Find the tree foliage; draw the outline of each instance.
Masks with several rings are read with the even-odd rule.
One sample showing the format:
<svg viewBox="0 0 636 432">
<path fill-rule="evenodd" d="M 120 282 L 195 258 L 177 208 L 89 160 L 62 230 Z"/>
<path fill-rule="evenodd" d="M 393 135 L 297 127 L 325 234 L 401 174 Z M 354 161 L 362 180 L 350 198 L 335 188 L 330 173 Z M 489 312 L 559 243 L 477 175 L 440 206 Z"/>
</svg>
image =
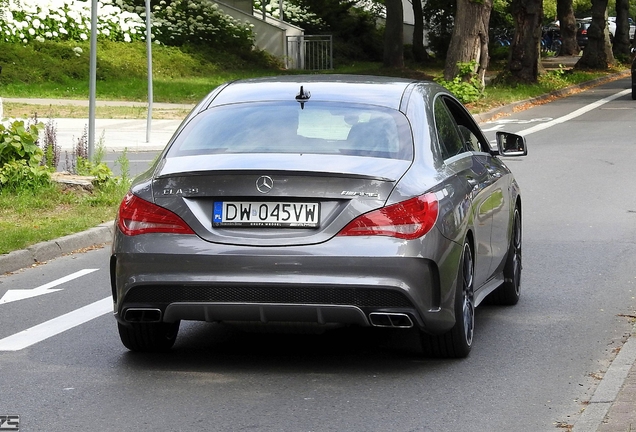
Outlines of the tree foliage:
<svg viewBox="0 0 636 432">
<path fill-rule="evenodd" d="M 323 27 L 317 28 L 310 23 L 296 23 L 299 27 L 303 28 L 307 34 L 321 34 L 328 33 L 333 36 L 334 44 L 334 56 L 337 61 L 369 60 L 378 61 L 382 60 L 383 47 L 382 30 L 376 24 L 380 12 L 385 10 L 374 2 L 361 6 L 354 0 L 291 0 L 291 2 L 301 6 L 321 21 Z"/>
<path fill-rule="evenodd" d="M 425 28 L 427 30 L 428 44 L 428 48 L 435 54 L 437 58 L 446 58 L 447 51 L 450 44 L 456 7 L 456 0 L 424 0 L 422 7 L 424 16 L 426 17 Z"/>
</svg>

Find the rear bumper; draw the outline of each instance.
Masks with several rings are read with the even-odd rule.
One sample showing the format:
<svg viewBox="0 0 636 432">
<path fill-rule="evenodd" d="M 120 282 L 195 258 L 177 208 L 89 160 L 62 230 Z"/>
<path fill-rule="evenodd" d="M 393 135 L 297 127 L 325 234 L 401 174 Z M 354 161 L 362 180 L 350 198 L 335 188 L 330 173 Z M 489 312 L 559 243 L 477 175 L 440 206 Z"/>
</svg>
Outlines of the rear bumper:
<svg viewBox="0 0 636 432">
<path fill-rule="evenodd" d="M 376 323 L 411 321 L 413 325 L 432 333 L 445 332 L 454 325 L 453 303 L 456 273 L 450 278 L 439 270 L 451 264 L 443 260 L 440 268 L 436 249 L 428 258 L 404 241 L 390 238 L 360 239 L 364 245 L 352 248 L 352 239 L 333 239 L 327 244 L 281 248 L 261 248 L 212 244 L 193 236 L 171 236 L 170 253 L 165 253 L 165 235 L 156 235 L 156 243 L 145 238 L 143 251 L 135 247 L 138 239 L 116 233 L 111 261 L 111 275 L 116 318 L 122 325 L 136 320 L 140 315 L 127 310 L 160 310 L 147 315 L 168 323 L 180 320 L 214 321 L 279 322 L 306 322 L 324 324 L 379 325 Z M 452 256 L 453 242 L 445 242 L 448 248 L 443 256 Z M 371 314 L 381 313 L 370 320 Z"/>
</svg>

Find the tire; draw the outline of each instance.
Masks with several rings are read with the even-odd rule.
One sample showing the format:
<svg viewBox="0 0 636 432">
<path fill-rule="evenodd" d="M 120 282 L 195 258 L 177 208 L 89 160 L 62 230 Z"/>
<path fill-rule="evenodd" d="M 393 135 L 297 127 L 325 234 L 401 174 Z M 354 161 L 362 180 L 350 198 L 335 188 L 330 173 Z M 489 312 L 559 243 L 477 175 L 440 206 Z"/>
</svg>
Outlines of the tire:
<svg viewBox="0 0 636 432">
<path fill-rule="evenodd" d="M 168 351 L 174 345 L 179 328 L 180 322 L 174 323 L 131 323 L 127 325 L 117 323 L 121 341 L 125 347 L 132 351 L 149 352 L 155 352 Z"/>
<path fill-rule="evenodd" d="M 632 100 L 636 100 L 636 86 L 633 85 L 632 88 Z"/>
<path fill-rule="evenodd" d="M 454 306 L 456 322 L 452 329 L 446 333 L 439 335 L 430 335 L 421 331 L 421 338 L 423 353 L 426 357 L 443 358 L 464 358 L 468 356 L 471 350 L 474 332 L 474 317 L 475 313 L 474 300 L 474 267 L 473 252 L 470 244 L 467 240 L 463 245 L 462 255 L 458 271 L 457 286 Z"/>
<path fill-rule="evenodd" d="M 504 283 L 494 291 L 490 296 L 491 303 L 499 305 L 504 305 L 511 306 L 518 303 L 520 296 L 521 275 L 522 267 L 522 228 L 520 211 L 517 206 L 514 211 L 512 232 L 505 265 L 503 273 L 504 275 Z"/>
</svg>

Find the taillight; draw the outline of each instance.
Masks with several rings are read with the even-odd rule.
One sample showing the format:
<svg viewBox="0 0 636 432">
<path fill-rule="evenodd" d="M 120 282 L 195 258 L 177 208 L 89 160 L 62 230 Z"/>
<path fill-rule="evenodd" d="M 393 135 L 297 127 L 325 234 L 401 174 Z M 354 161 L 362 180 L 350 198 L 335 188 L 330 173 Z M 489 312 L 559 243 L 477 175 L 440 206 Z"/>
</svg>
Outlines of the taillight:
<svg viewBox="0 0 636 432">
<path fill-rule="evenodd" d="M 193 230 L 178 216 L 170 211 L 140 198 L 129 192 L 124 198 L 119 208 L 117 219 L 117 223 L 120 230 L 125 234 L 130 236 L 149 233 L 163 233 L 194 234 Z"/>
<path fill-rule="evenodd" d="M 586 31 L 585 29 L 581 31 L 582 36 L 583 35 L 587 35 L 587 29 Z"/>
<path fill-rule="evenodd" d="M 438 214 L 438 201 L 436 195 L 431 192 L 408 200 L 385 207 L 360 216 L 347 225 L 338 235 L 345 236 L 360 236 L 379 235 L 395 237 L 409 240 L 418 238 L 429 232 L 435 224 Z"/>
</svg>

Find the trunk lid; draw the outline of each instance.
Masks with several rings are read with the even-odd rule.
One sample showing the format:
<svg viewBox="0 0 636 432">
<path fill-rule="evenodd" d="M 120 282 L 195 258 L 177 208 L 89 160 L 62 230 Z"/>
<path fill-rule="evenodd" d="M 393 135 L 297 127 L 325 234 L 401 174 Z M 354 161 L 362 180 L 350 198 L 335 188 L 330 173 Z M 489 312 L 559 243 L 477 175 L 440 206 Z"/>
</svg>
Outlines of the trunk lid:
<svg viewBox="0 0 636 432">
<path fill-rule="evenodd" d="M 411 165 L 411 161 L 370 157 L 315 154 L 221 154 L 219 155 L 187 156 L 164 159 L 157 168 L 152 184 L 152 192 L 155 203 L 176 213 L 201 237 L 207 241 L 235 245 L 275 246 L 313 244 L 323 242 L 334 236 L 348 223 L 357 216 L 382 207 L 396 184 Z"/>
</svg>

